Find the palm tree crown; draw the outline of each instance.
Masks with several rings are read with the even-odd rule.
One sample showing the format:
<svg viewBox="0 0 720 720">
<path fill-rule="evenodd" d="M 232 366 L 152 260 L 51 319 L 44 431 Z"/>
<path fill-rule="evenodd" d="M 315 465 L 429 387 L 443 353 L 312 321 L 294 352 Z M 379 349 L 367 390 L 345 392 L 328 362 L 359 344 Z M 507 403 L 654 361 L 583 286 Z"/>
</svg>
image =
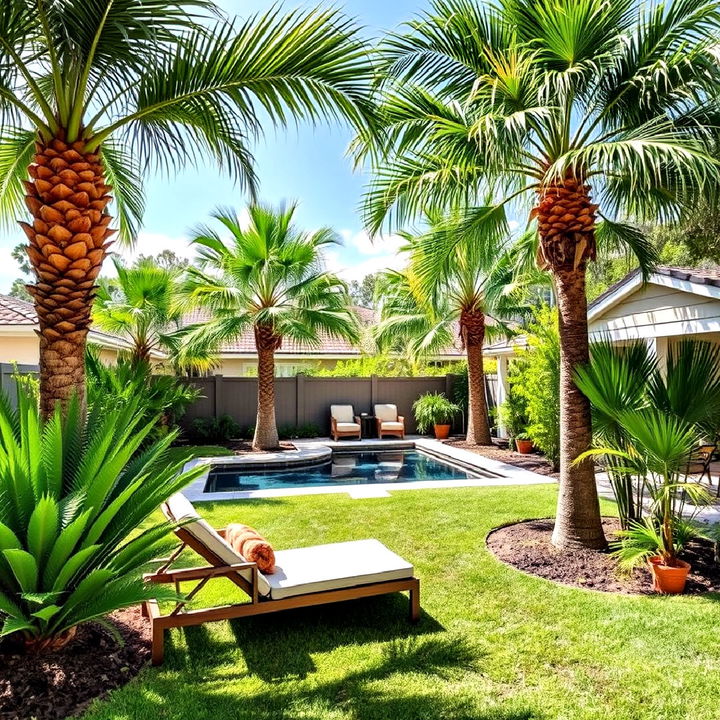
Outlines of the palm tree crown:
<svg viewBox="0 0 720 720">
<path fill-rule="evenodd" d="M 210 0 L 4 0 L 0 9 L 0 215 L 7 220 L 17 217 L 24 200 L 33 222 L 21 224 L 29 240 L 28 255 L 38 282 L 30 289 L 39 315 L 41 407 L 47 416 L 57 402 L 66 403 L 71 394 L 84 395 L 84 352 L 95 286 L 113 232 L 106 206 L 114 199 L 121 239 L 131 241 L 135 236 L 143 211 L 142 173 L 148 168 L 169 172 L 211 158 L 254 196 L 257 182 L 250 145 L 266 125 L 284 126 L 289 119 L 314 121 L 341 118 L 362 130 L 373 118 L 369 89 L 371 68 L 356 25 L 336 11 L 312 10 L 281 14 L 277 8 L 242 22 L 229 22 Z"/>
<path fill-rule="evenodd" d="M 355 150 L 381 162 L 365 200 L 368 225 L 377 230 L 386 219 L 398 225 L 432 208 L 458 207 L 464 211 L 463 228 L 496 228 L 498 207 L 531 210 L 539 266 L 552 272 L 558 302 L 561 349 L 561 486 L 554 540 L 561 548 L 605 546 L 592 463 L 572 463 L 591 446 L 590 405 L 573 382 L 573 369 L 588 361 L 585 273 L 587 263 L 595 258 L 598 241 L 631 248 L 647 270 L 656 257 L 652 247 L 626 219 L 655 222 L 678 214 L 719 181 L 719 166 L 711 154 L 717 134 L 719 70 L 716 50 L 720 11 L 714 0 L 660 0 L 639 6 L 635 0 L 503 0 L 482 6 L 477 0 L 435 0 L 429 12 L 386 40 L 382 49 L 383 132 L 371 145 L 360 139 Z M 431 251 L 442 259 L 452 255 L 462 233 L 447 232 Z M 441 264 L 431 262 L 423 272 L 431 273 Z"/>
<path fill-rule="evenodd" d="M 249 221 L 246 227 L 231 210 L 217 210 L 213 216 L 230 234 L 230 240 L 224 241 L 218 232 L 209 227 L 201 227 L 193 237 L 202 267 L 189 269 L 185 289 L 188 299 L 209 311 L 211 318 L 208 323 L 188 328 L 185 340 L 186 352 L 194 355 L 209 347 L 214 349 L 252 327 L 258 352 L 259 403 L 255 442 L 259 446 L 276 446 L 277 442 L 274 414 L 274 353 L 286 338 L 308 346 L 318 345 L 323 335 L 342 337 L 356 342 L 359 336 L 356 317 L 352 311 L 346 285 L 336 276 L 324 270 L 322 252 L 325 247 L 338 242 L 335 233 L 326 228 L 311 232 L 302 232 L 293 225 L 294 205 L 277 209 L 252 204 L 248 209 Z"/>
</svg>

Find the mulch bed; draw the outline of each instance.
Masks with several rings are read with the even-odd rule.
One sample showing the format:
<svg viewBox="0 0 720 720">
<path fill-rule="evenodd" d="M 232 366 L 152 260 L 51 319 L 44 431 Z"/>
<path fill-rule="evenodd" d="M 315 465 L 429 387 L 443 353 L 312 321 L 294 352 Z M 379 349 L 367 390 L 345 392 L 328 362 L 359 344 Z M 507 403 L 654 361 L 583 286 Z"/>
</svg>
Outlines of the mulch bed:
<svg viewBox="0 0 720 720">
<path fill-rule="evenodd" d="M 567 585 L 606 592 L 633 594 L 652 594 L 650 570 L 643 566 L 634 569 L 631 574 L 624 573 L 618 567 L 617 561 L 610 553 L 587 550 L 577 550 L 570 553 L 560 550 L 550 543 L 554 522 L 553 518 L 526 521 L 496 529 L 489 534 L 487 544 L 491 552 L 502 561 L 522 571 L 550 580 Z M 715 563 L 713 543 L 702 538 L 693 541 L 683 553 L 682 558 L 692 564 L 692 569 L 685 589 L 686 594 L 701 594 L 709 592 L 720 592 L 720 565 Z M 620 527 L 617 518 L 603 518 L 603 527 L 607 538 L 611 540 Z"/>
<path fill-rule="evenodd" d="M 286 441 L 281 441 L 279 447 L 273 450 L 265 451 L 261 451 L 253 450 L 251 441 L 243 440 L 237 440 L 222 444 L 237 455 L 241 455 L 251 453 L 257 453 L 270 452 L 272 453 L 286 451 L 293 451 L 297 449 L 292 442 Z"/>
<path fill-rule="evenodd" d="M 24 654 L 8 640 L 0 641 L 0 720 L 58 720 L 80 714 L 94 698 L 101 697 L 109 691 L 125 684 L 137 674 L 150 658 L 150 640 L 149 623 L 141 617 L 139 607 L 113 613 L 110 618 L 125 642 L 120 647 L 114 636 L 106 629 L 96 623 L 88 623 L 80 627 L 74 640 L 61 651 L 39 655 Z"/>
<path fill-rule="evenodd" d="M 559 478 L 559 473 L 553 471 L 552 466 L 543 456 L 535 453 L 529 454 L 521 454 L 514 451 L 493 446 L 478 446 L 470 444 L 463 440 L 455 439 L 451 439 L 445 442 L 449 445 L 467 450 L 490 459 L 513 465 L 520 468 L 540 474 L 555 478 Z"/>
</svg>

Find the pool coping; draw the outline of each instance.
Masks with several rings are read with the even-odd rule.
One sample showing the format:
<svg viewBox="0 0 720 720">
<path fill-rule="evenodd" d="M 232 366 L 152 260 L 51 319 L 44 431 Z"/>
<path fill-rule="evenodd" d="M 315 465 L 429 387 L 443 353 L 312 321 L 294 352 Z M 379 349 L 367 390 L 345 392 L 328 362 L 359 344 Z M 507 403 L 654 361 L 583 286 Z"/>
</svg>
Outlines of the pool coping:
<svg viewBox="0 0 720 720">
<path fill-rule="evenodd" d="M 389 497 L 389 491 L 473 487 L 546 484 L 557 483 L 553 478 L 479 455 L 463 448 L 456 448 L 430 438 L 415 437 L 402 440 L 333 441 L 329 439 L 293 441 L 297 450 L 272 453 L 251 453 L 240 456 L 236 455 L 193 459 L 184 464 L 184 471 L 207 463 L 208 469 L 182 491 L 192 502 L 255 499 L 327 494 L 346 494 L 355 499 L 379 497 Z M 204 491 L 211 465 L 241 465 L 266 469 L 270 467 L 284 468 L 317 464 L 329 460 L 333 450 L 377 450 L 414 449 L 420 450 L 439 459 L 490 475 L 485 477 L 438 481 L 416 481 L 398 484 L 386 483 L 359 485 L 332 485 L 301 488 L 285 488 L 208 493 Z"/>
</svg>

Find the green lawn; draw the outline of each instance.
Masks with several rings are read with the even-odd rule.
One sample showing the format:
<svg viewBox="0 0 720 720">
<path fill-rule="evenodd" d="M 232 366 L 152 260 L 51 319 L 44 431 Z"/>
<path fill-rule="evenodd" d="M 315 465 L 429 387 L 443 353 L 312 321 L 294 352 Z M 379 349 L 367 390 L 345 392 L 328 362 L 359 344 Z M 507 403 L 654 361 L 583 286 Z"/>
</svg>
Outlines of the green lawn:
<svg viewBox="0 0 720 720">
<path fill-rule="evenodd" d="M 668 598 L 615 596 L 562 587 L 522 574 L 497 562 L 484 547 L 486 533 L 499 523 L 553 514 L 556 491 L 552 486 L 397 492 L 388 498 L 357 500 L 335 495 L 207 504 L 202 507 L 208 519 L 218 526 L 239 519 L 262 530 L 278 548 L 375 536 L 415 564 L 422 586 L 423 619 L 416 627 L 406 622 L 406 597 L 400 595 L 176 631 L 170 636 L 165 666 L 146 669 L 138 678 L 86 712 L 85 720 L 160 718 L 224 720 L 428 720 L 616 719 L 621 720 L 718 719 L 717 679 L 720 668 L 720 646 L 717 629 L 719 597 Z M 214 592 L 217 601 L 229 598 L 228 587 L 219 584 Z"/>
</svg>

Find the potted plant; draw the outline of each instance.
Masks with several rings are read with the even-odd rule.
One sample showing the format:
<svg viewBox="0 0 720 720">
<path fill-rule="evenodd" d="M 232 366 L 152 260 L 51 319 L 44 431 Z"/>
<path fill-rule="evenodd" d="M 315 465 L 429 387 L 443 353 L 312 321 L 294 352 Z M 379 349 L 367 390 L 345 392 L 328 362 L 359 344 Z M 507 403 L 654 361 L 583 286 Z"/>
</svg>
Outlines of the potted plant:
<svg viewBox="0 0 720 720">
<path fill-rule="evenodd" d="M 529 454 L 533 452 L 534 446 L 532 438 L 525 432 L 517 434 L 514 438 L 515 442 L 515 446 L 518 453 L 523 454 Z"/>
<path fill-rule="evenodd" d="M 460 406 L 450 401 L 443 393 L 426 393 L 418 398 L 413 405 L 413 409 L 418 430 L 423 434 L 433 427 L 436 439 L 445 439 L 449 437 L 452 419 L 455 413 L 460 412 Z"/>
<path fill-rule="evenodd" d="M 687 462 L 700 439 L 698 427 L 694 423 L 659 408 L 642 408 L 635 410 L 626 410 L 617 414 L 617 422 L 628 442 L 627 448 L 611 447 L 597 448 L 580 455 L 575 462 L 581 462 L 593 455 L 611 456 L 620 460 L 615 470 L 640 480 L 648 490 L 652 502 L 648 516 L 638 521 L 631 522 L 628 528 L 617 533 L 619 540 L 611 544 L 622 568 L 630 569 L 647 560 L 652 574 L 654 591 L 675 594 L 683 592 L 691 565 L 678 557 L 684 546 L 696 533 L 690 518 L 684 516 L 683 510 L 691 506 L 698 508 L 710 501 L 707 490 L 698 483 L 686 477 Z"/>
</svg>

